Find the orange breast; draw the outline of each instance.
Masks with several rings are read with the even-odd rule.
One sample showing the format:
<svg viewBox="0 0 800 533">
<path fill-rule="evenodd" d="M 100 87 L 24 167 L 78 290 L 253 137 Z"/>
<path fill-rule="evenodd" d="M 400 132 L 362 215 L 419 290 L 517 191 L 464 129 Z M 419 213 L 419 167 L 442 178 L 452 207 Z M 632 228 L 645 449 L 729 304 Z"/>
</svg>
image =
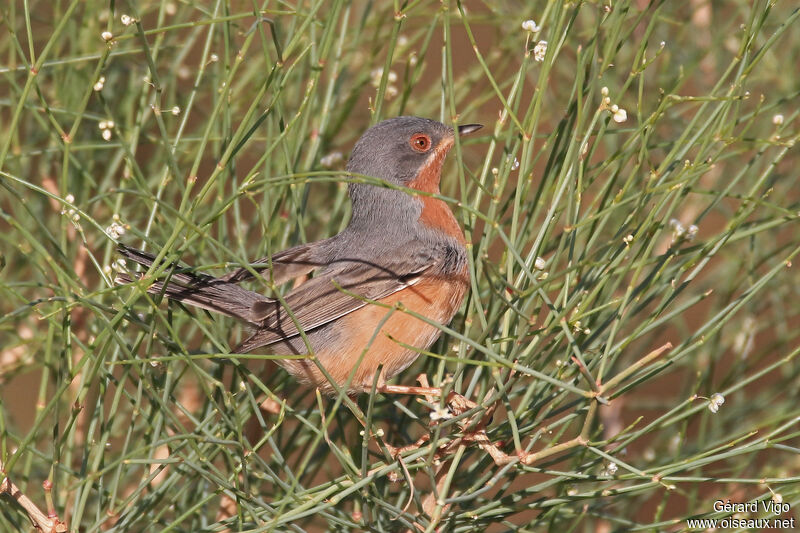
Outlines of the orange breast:
<svg viewBox="0 0 800 533">
<path fill-rule="evenodd" d="M 358 363 L 350 388 L 354 392 L 370 391 L 377 368 L 382 365 L 382 373 L 379 383 L 392 378 L 411 364 L 418 357 L 418 352 L 403 345 L 425 350 L 439 337 L 440 331 L 437 327 L 400 310 L 393 311 L 377 305 L 368 305 L 337 320 L 335 324 L 336 334 L 333 341 L 317 347 L 317 357 L 326 370 L 338 384 L 344 384 Z M 414 285 L 382 299 L 381 303 L 392 306 L 400 302 L 408 309 L 439 323 L 448 324 L 462 302 L 468 283 L 468 276 L 466 272 L 454 279 L 426 278 Z M 301 381 L 320 387 L 325 393 L 333 392 L 327 381 L 313 362 L 306 360 L 288 360 L 280 363 Z"/>
</svg>

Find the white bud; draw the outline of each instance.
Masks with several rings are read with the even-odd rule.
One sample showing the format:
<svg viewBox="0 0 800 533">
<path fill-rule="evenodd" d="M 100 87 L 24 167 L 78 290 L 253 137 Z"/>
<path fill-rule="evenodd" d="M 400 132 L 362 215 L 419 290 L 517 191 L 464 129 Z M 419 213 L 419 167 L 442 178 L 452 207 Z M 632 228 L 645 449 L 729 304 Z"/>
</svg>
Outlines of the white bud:
<svg viewBox="0 0 800 533">
<path fill-rule="evenodd" d="M 108 31 L 105 31 L 101 33 L 101 37 L 107 42 L 111 41 L 113 39 L 113 35 L 112 33 Z"/>
<path fill-rule="evenodd" d="M 542 28 L 533 20 L 530 19 L 525 21 L 522 24 L 522 29 L 527 31 L 533 33 L 539 32 Z"/>
<path fill-rule="evenodd" d="M 622 123 L 626 121 L 627 119 L 627 113 L 625 109 L 619 108 L 613 112 L 613 120 L 618 123 Z M 614 106 L 612 107 L 616 107 L 618 106 Z"/>
<path fill-rule="evenodd" d="M 534 48 L 533 52 L 535 61 L 540 62 L 544 61 L 548 45 L 547 41 L 541 40 L 537 44 Z"/>
<path fill-rule="evenodd" d="M 725 399 L 723 395 L 719 393 L 715 393 L 710 397 L 708 405 L 708 409 L 713 413 L 717 413 L 721 405 L 725 403 Z"/>
</svg>

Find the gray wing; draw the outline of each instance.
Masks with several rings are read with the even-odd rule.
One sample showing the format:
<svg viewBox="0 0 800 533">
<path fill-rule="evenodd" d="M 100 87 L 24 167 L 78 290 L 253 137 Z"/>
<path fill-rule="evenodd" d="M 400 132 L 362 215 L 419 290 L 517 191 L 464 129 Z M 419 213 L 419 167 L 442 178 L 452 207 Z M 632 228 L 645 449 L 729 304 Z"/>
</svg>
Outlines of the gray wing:
<svg viewBox="0 0 800 533">
<path fill-rule="evenodd" d="M 411 256 L 397 257 L 386 257 L 372 261 L 351 259 L 334 263 L 331 269 L 299 286 L 284 297 L 284 302 L 304 332 L 328 323 L 367 305 L 364 299 L 379 300 L 418 282 L 422 274 L 434 270 L 440 262 L 435 255 L 421 250 Z M 242 353 L 299 335 L 297 325 L 283 305 L 277 300 L 255 302 L 252 315 L 260 318 L 261 325 L 257 331 L 236 349 Z"/>
<path fill-rule="evenodd" d="M 319 241 L 300 245 L 284 250 L 273 255 L 256 260 L 250 265 L 253 270 L 258 271 L 269 269 L 271 263 L 272 273 L 272 278 L 275 284 L 279 285 L 287 281 L 309 273 L 326 264 L 324 250 L 326 244 L 332 239 L 327 239 Z M 240 267 L 218 278 L 222 281 L 236 283 L 249 280 L 254 277 L 249 269 Z M 269 277 L 268 271 L 264 276 Z"/>
</svg>

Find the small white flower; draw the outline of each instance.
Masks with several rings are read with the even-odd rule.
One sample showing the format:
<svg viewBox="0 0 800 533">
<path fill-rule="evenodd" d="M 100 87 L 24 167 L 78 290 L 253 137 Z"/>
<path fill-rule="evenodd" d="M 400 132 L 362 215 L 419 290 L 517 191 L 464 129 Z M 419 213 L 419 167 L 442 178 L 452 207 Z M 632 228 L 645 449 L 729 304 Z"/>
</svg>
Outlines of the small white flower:
<svg viewBox="0 0 800 533">
<path fill-rule="evenodd" d="M 453 415 L 447 407 L 437 407 L 432 413 L 431 411 L 430 417 L 431 421 L 445 420 L 449 419 L 453 417 Z"/>
<path fill-rule="evenodd" d="M 776 125 L 782 125 L 784 122 L 784 116 L 781 114 L 775 114 L 772 119 L 773 124 Z"/>
<path fill-rule="evenodd" d="M 629 234 L 627 236 L 623 238 L 623 242 L 624 241 L 626 245 L 628 245 L 632 242 L 634 238 L 633 235 Z"/>
<path fill-rule="evenodd" d="M 531 19 L 527 20 L 522 23 L 522 29 L 532 33 L 540 32 L 541 28 L 539 25 L 537 25 L 535 21 Z"/>
<path fill-rule="evenodd" d="M 772 498 L 771 498 L 773 502 L 779 505 L 783 503 L 783 498 L 781 494 L 779 493 L 773 493 Z"/>
<path fill-rule="evenodd" d="M 79 213 L 75 213 L 72 215 L 72 219 L 74 222 L 78 222 L 80 219 L 80 215 Z"/>
<path fill-rule="evenodd" d="M 547 41 L 541 40 L 537 44 L 534 48 L 533 52 L 535 61 L 540 62 L 544 61 L 548 45 Z"/>
<path fill-rule="evenodd" d="M 544 270 L 546 266 L 546 261 L 545 259 L 541 257 L 536 257 L 534 265 L 537 270 Z"/>
<path fill-rule="evenodd" d="M 607 86 L 603 86 L 601 89 L 601 94 L 603 97 L 607 97 L 609 94 L 609 90 Z"/>
<path fill-rule="evenodd" d="M 686 236 L 689 241 L 693 240 L 696 236 L 699 229 L 696 225 L 692 224 L 687 228 L 687 232 Z"/>
<path fill-rule="evenodd" d="M 75 202 L 75 198 L 74 195 L 68 193 L 65 197 L 64 200 L 68 203 L 72 204 Z"/>
<path fill-rule="evenodd" d="M 111 139 L 112 135 L 112 131 L 109 129 L 105 129 L 103 130 L 102 131 L 102 137 L 105 141 L 109 141 Z"/>
<path fill-rule="evenodd" d="M 606 465 L 605 470 L 605 474 L 609 476 L 614 476 L 616 473 L 618 469 L 618 465 L 614 462 L 610 462 Z"/>
<path fill-rule="evenodd" d="M 723 395 L 719 393 L 715 393 L 709 398 L 708 409 L 713 413 L 717 413 L 721 405 L 725 403 L 725 399 Z"/>
<path fill-rule="evenodd" d="M 416 66 L 418 62 L 418 58 L 416 52 L 412 52 L 409 56 L 408 62 L 411 67 L 412 67 Z"/>
<path fill-rule="evenodd" d="M 618 108 L 617 110 L 613 112 L 613 120 L 618 123 L 622 123 L 626 121 L 627 119 L 627 114 L 626 110 L 622 108 Z M 615 107 L 617 106 L 612 106 Z"/>
<path fill-rule="evenodd" d="M 332 152 L 324 156 L 320 160 L 320 164 L 327 168 L 331 168 L 343 160 L 343 154 L 337 151 L 336 152 Z"/>
<path fill-rule="evenodd" d="M 104 86 L 105 79 L 104 75 L 103 77 L 102 75 L 94 85 L 93 88 L 94 91 L 98 92 L 102 90 Z"/>
<path fill-rule="evenodd" d="M 516 170 L 519 168 L 520 164 L 516 157 L 515 156 L 513 162 L 511 166 L 511 170 Z"/>
<path fill-rule="evenodd" d="M 377 68 L 372 70 L 370 74 L 371 80 L 371 84 L 376 88 L 380 86 L 380 83 L 384 73 L 384 68 Z M 395 71 L 389 71 L 387 75 L 387 79 L 390 84 L 395 82 L 399 79 Z"/>
<path fill-rule="evenodd" d="M 681 239 L 682 239 L 685 234 L 685 229 L 677 218 L 673 218 L 669 220 L 669 225 L 672 229 L 673 234 L 672 237 L 672 241 L 676 242 Z"/>
<path fill-rule="evenodd" d="M 179 115 L 181 110 L 179 106 L 173 106 L 173 107 L 171 110 L 172 115 L 176 116 Z"/>
<path fill-rule="evenodd" d="M 128 26 L 134 22 L 134 19 L 130 16 L 126 14 L 122 14 L 120 18 L 121 21 L 124 26 Z"/>
<path fill-rule="evenodd" d="M 665 41 L 661 41 L 660 44 L 660 48 L 664 48 L 666 46 L 666 42 Z"/>
<path fill-rule="evenodd" d="M 108 128 L 107 123 L 107 121 L 103 120 L 101 120 L 98 124 L 98 128 L 102 130 L 104 130 Z"/>
<path fill-rule="evenodd" d="M 216 62 L 219 60 L 219 56 L 215 53 L 212 53 L 209 57 L 209 61 L 212 62 Z"/>
<path fill-rule="evenodd" d="M 112 33 L 108 31 L 105 31 L 101 33 L 101 37 L 107 42 L 111 41 L 113 39 L 113 35 Z"/>
<path fill-rule="evenodd" d="M 106 228 L 106 234 L 113 239 L 118 239 L 125 234 L 126 230 L 124 226 L 118 222 L 113 222 L 110 226 Z"/>
</svg>

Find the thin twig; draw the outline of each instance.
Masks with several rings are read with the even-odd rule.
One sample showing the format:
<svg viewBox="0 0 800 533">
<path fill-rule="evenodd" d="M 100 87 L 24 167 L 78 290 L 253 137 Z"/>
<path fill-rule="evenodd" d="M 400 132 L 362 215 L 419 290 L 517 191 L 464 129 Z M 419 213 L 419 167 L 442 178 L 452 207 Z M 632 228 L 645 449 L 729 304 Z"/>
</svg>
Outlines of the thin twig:
<svg viewBox="0 0 800 533">
<path fill-rule="evenodd" d="M 39 509 L 39 507 L 16 486 L 5 473 L 2 462 L 0 462 L 0 471 L 4 477 L 0 481 L 0 494 L 6 494 L 12 499 L 16 501 L 26 512 L 34 527 L 39 530 L 45 533 L 60 533 L 68 531 L 66 523 L 60 520 L 57 515 L 50 516 Z"/>
</svg>

